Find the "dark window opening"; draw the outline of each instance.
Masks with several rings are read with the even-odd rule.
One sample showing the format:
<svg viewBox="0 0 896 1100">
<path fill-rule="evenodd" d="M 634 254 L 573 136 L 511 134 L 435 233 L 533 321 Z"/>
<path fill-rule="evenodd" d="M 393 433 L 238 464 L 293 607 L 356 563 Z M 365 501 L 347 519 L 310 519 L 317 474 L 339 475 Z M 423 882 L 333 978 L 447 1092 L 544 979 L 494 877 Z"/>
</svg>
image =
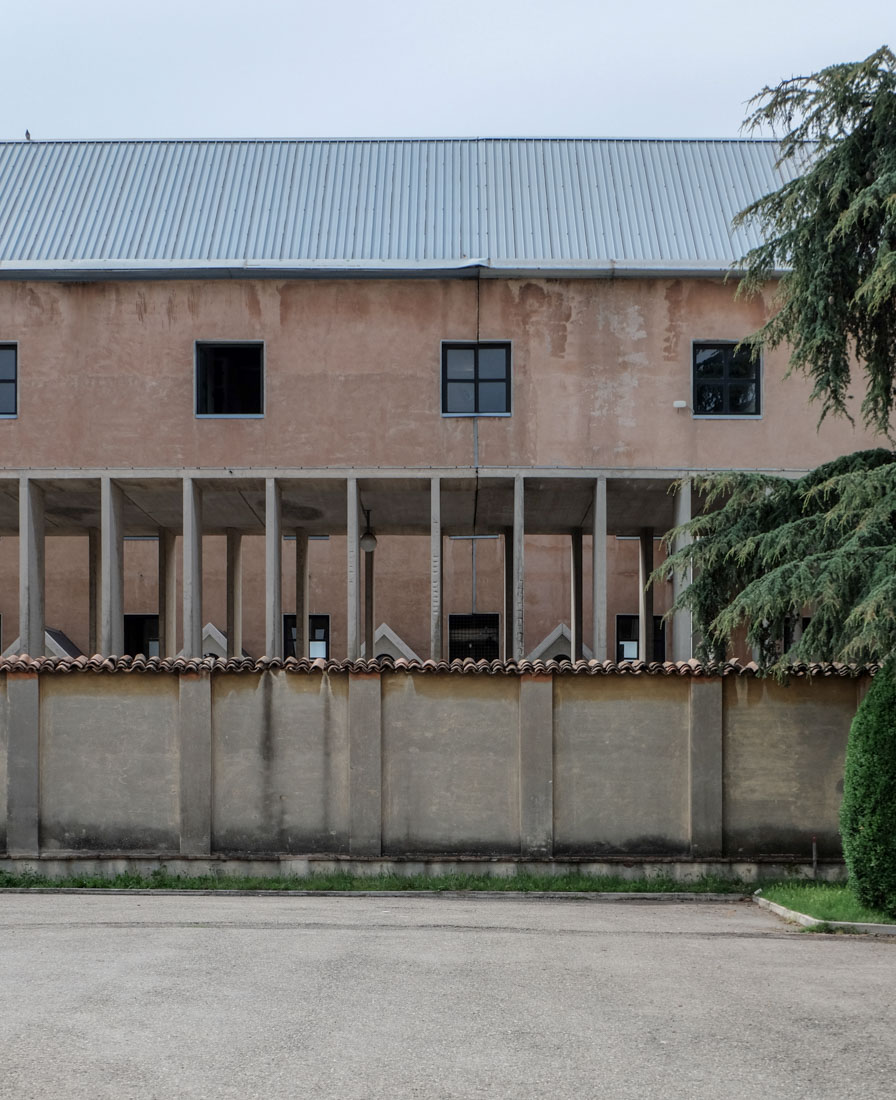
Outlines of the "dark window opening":
<svg viewBox="0 0 896 1100">
<path fill-rule="evenodd" d="M 452 343 L 442 345 L 442 413 L 450 415 L 509 415 L 511 408 L 510 343 Z"/>
<path fill-rule="evenodd" d="M 309 654 L 310 660 L 321 658 L 325 660 L 329 659 L 329 615 L 310 615 L 308 619 Z M 283 647 L 284 657 L 296 657 L 296 614 L 283 614 Z"/>
<path fill-rule="evenodd" d="M 730 342 L 693 344 L 693 411 L 695 415 L 755 416 L 760 414 L 760 362 L 752 358 L 752 349 Z"/>
<path fill-rule="evenodd" d="M 263 344 L 196 344 L 196 415 L 219 416 L 261 416 L 264 411 Z"/>
<path fill-rule="evenodd" d="M 141 654 L 148 657 L 155 657 L 160 655 L 159 637 L 159 618 L 157 614 L 125 614 L 124 619 L 124 651 L 126 655 L 134 656 Z"/>
<path fill-rule="evenodd" d="M 482 613 L 481 614 L 449 615 L 449 661 L 468 658 L 491 661 L 499 659 L 499 630 L 500 618 L 498 614 Z"/>
<path fill-rule="evenodd" d="M 15 345 L 0 345 L 0 416 L 17 416 L 17 349 Z"/>
<path fill-rule="evenodd" d="M 639 615 L 616 615 L 616 661 L 641 660 L 639 653 Z M 665 626 L 662 616 L 653 616 L 653 643 L 654 651 L 653 660 L 661 662 L 665 660 Z"/>
</svg>

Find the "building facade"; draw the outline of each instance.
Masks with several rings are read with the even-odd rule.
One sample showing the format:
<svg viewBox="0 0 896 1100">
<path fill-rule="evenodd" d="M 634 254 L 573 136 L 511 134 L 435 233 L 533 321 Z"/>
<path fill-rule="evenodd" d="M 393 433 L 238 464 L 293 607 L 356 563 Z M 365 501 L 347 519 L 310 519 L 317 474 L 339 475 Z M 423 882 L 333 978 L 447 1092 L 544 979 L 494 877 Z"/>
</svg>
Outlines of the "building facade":
<svg viewBox="0 0 896 1100">
<path fill-rule="evenodd" d="M 223 654 L 518 659 L 528 656 L 688 659 L 692 652 L 691 626 L 683 616 L 661 625 L 675 585 L 644 590 L 664 532 L 693 513 L 689 477 L 710 470 L 759 469 L 796 473 L 871 442 L 846 421 L 817 425 L 805 379 L 786 376 L 786 349 L 752 362 L 736 345 L 764 322 L 773 298 L 738 300 L 728 270 L 756 238 L 729 225 L 733 214 L 783 180 L 771 142 L 516 141 L 7 143 L 0 152 L 0 652 Z"/>
</svg>

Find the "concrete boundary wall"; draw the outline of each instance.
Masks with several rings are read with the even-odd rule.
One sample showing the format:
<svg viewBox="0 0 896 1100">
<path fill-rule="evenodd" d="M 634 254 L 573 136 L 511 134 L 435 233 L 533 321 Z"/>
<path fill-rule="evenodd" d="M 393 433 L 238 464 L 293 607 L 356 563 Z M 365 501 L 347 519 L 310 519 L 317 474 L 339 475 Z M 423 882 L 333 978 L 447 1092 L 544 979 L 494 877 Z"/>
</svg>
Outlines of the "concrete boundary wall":
<svg viewBox="0 0 896 1100">
<path fill-rule="evenodd" d="M 440 667 L 398 669 L 380 664 L 237 667 L 221 662 L 192 662 L 176 669 L 94 671 L 47 662 L 0 671 L 0 848 L 11 858 L 154 856 L 183 860 L 328 858 L 365 861 L 454 858 L 544 860 L 811 860 L 814 838 L 818 859 L 835 861 L 840 855 L 837 821 L 847 732 L 868 676 L 853 673 L 794 678 L 787 687 L 746 673 L 706 675 L 692 666 L 661 666 L 635 674 L 577 674 L 577 666 L 484 666 L 471 676 Z"/>
</svg>

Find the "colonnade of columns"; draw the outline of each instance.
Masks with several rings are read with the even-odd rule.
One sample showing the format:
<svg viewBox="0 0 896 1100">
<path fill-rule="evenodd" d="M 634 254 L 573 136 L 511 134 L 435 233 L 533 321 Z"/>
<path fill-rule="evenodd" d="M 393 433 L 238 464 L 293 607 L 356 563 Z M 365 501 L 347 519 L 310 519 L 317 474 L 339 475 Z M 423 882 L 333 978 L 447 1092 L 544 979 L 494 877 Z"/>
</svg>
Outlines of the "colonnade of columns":
<svg viewBox="0 0 896 1100">
<path fill-rule="evenodd" d="M 126 484 L 104 475 L 100 480 L 100 528 L 89 528 L 89 634 L 91 651 L 120 655 L 124 650 L 123 577 L 124 508 Z M 38 480 L 24 475 L 19 483 L 19 607 L 21 652 L 43 653 L 46 519 L 44 492 Z M 359 658 L 363 639 L 366 655 L 373 656 L 375 552 L 361 550 L 361 503 L 358 477 L 348 476 L 346 480 L 346 544 L 347 658 Z M 182 654 L 200 657 L 203 647 L 202 574 L 203 488 L 197 479 L 186 475 L 182 480 Z M 525 654 L 525 476 L 518 473 L 513 479 L 513 524 L 505 530 L 505 656 L 519 661 Z M 273 658 L 283 656 L 283 535 L 281 478 L 265 479 L 264 514 L 265 550 L 265 653 Z M 598 661 L 607 659 L 607 476 L 594 478 L 591 512 L 592 562 L 592 654 Z M 443 538 L 441 477 L 429 478 L 430 525 L 430 655 L 435 661 L 443 658 Z M 177 633 L 175 531 L 162 527 L 158 532 L 158 604 L 160 653 L 167 658 L 176 655 Z M 242 531 L 227 527 L 227 644 L 229 657 L 242 654 Z M 653 659 L 653 596 L 645 581 L 653 567 L 653 527 L 643 527 L 640 533 L 639 654 L 645 660 Z M 584 649 L 583 528 L 570 531 L 571 581 L 570 631 L 573 659 L 581 659 Z M 308 532 L 302 528 L 288 528 L 295 538 L 296 612 L 296 655 L 308 654 Z M 676 613 L 673 625 L 673 659 L 686 661 L 692 654 L 691 624 L 686 613 Z M 685 522 L 691 515 L 691 487 L 686 483 L 675 498 L 675 525 Z M 673 596 L 677 596 L 688 578 L 674 577 Z M 363 622 L 361 553 L 365 555 Z"/>
</svg>

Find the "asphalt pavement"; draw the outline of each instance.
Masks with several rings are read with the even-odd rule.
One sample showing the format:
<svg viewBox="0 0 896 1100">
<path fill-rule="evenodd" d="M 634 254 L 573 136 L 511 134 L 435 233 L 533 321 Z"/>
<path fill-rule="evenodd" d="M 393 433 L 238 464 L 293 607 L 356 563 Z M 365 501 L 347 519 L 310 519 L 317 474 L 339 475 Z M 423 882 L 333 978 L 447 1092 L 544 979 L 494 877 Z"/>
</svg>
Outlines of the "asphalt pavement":
<svg viewBox="0 0 896 1100">
<path fill-rule="evenodd" d="M 745 901 L 681 903 L 538 900 L 521 897 L 265 897 L 0 894 L 0 1098 L 313 1098 L 492 1097 L 725 1098 L 776 1095 L 794 1099 L 892 1098 L 896 1092 L 896 941 L 801 932 Z"/>
</svg>

